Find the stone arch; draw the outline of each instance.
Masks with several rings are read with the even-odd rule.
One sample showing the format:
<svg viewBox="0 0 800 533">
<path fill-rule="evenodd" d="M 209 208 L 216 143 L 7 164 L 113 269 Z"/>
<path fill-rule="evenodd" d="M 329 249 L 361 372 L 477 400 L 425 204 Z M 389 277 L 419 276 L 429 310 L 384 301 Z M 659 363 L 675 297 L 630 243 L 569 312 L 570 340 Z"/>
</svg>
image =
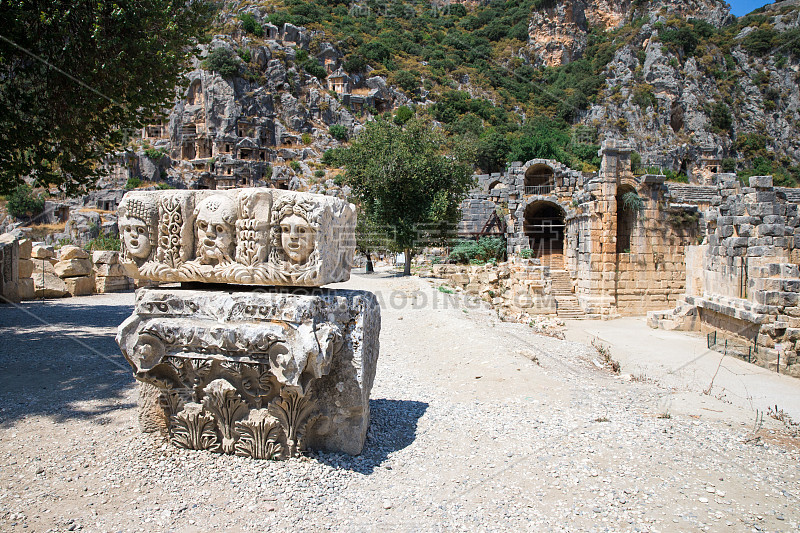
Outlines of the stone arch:
<svg viewBox="0 0 800 533">
<path fill-rule="evenodd" d="M 523 217 L 523 231 L 535 256 L 541 259 L 543 264 L 563 269 L 563 257 L 565 238 L 565 222 L 566 212 L 564 208 L 557 203 L 544 200 L 532 202 L 525 206 Z"/>
<path fill-rule="evenodd" d="M 495 189 L 499 188 L 503 188 L 503 184 L 501 180 L 495 180 L 491 182 L 490 182 L 487 188 L 488 193 L 489 192 Z"/>
<path fill-rule="evenodd" d="M 555 171 L 552 166 L 545 163 L 534 163 L 525 169 L 525 194 L 550 194 L 555 186 Z"/>
<path fill-rule="evenodd" d="M 636 188 L 629 184 L 623 184 L 618 187 L 616 197 L 616 203 L 617 207 L 616 212 L 616 253 L 630 253 L 631 249 L 631 236 L 636 223 L 637 210 L 633 209 L 626 209 L 622 199 L 623 195 L 629 192 L 636 192 Z"/>
<path fill-rule="evenodd" d="M 187 94 L 187 101 L 188 105 L 201 105 L 204 103 L 203 96 L 203 92 L 202 81 L 199 79 L 195 79 L 190 85 Z"/>
</svg>

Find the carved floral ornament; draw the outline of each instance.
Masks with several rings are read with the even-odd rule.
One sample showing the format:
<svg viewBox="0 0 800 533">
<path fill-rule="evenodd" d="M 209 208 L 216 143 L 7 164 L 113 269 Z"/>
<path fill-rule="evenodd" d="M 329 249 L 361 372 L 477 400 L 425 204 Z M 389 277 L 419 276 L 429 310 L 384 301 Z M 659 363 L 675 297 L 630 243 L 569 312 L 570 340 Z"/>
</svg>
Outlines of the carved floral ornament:
<svg viewBox="0 0 800 533">
<path fill-rule="evenodd" d="M 259 284 L 315 286 L 348 279 L 355 247 L 355 212 L 353 206 L 339 199 L 322 195 L 256 188 L 227 191 L 137 191 L 126 194 L 119 208 L 124 262 L 131 276 L 160 281 L 173 282 L 190 281 Z"/>
<path fill-rule="evenodd" d="M 200 449 L 261 459 L 282 459 L 299 455 L 304 448 L 303 438 L 307 428 L 317 417 L 312 391 L 315 380 L 328 374 L 343 345 L 342 333 L 338 324 L 306 322 L 300 324 L 274 323 L 254 325 L 246 323 L 220 324 L 216 322 L 182 318 L 167 320 L 157 318 L 143 321 L 135 319 L 129 323 L 133 330 L 122 324 L 126 335 L 136 339 L 131 343 L 122 343 L 124 354 L 135 371 L 136 378 L 157 387 L 159 397 L 158 402 L 168 422 L 166 429 L 173 444 L 190 449 Z"/>
</svg>

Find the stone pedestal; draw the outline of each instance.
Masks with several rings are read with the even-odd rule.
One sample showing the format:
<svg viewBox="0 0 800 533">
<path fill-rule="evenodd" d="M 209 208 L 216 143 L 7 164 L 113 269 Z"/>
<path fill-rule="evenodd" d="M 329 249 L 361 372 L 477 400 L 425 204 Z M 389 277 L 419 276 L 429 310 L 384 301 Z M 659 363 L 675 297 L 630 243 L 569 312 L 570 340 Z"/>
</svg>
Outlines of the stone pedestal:
<svg viewBox="0 0 800 533">
<path fill-rule="evenodd" d="M 380 311 L 375 295 L 360 290 L 293 289 L 262 291 L 188 290 L 166 288 L 137 290 L 134 314 L 119 327 L 117 340 L 137 379 L 143 382 L 140 419 L 143 428 L 163 429 L 176 446 L 267 459 L 280 459 L 296 455 L 305 448 L 360 454 L 369 424 L 369 394 L 373 383 L 379 347 Z"/>
</svg>

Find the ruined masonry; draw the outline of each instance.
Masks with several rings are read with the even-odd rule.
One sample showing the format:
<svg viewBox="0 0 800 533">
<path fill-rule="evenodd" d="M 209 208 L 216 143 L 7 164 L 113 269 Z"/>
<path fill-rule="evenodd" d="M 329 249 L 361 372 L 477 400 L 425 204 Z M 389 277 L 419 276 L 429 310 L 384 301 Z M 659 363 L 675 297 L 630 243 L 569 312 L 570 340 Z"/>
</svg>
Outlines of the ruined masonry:
<svg viewBox="0 0 800 533">
<path fill-rule="evenodd" d="M 380 311 L 375 295 L 366 291 L 323 289 L 322 284 L 348 280 L 354 251 L 355 214 L 353 206 L 341 200 L 325 196 L 268 189 L 247 189 L 226 191 L 191 191 L 133 192 L 125 195 L 119 210 L 123 249 L 121 264 L 128 274 L 140 279 L 184 283 L 181 287 L 142 288 L 137 291 L 134 313 L 118 328 L 117 341 L 140 383 L 140 421 L 143 431 L 161 431 L 175 446 L 264 459 L 284 459 L 312 449 L 359 454 L 363 447 L 369 422 L 369 400 L 379 349 Z"/>
</svg>

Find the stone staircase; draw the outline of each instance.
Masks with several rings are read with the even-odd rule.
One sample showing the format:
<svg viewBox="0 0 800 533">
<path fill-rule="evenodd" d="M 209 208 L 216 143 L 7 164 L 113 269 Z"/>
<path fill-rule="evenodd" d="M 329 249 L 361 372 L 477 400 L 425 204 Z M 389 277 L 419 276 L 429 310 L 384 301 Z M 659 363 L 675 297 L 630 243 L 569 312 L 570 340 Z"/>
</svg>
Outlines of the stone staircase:
<svg viewBox="0 0 800 533">
<path fill-rule="evenodd" d="M 570 277 L 566 270 L 555 270 L 551 269 L 550 272 L 552 294 L 557 302 L 557 316 L 560 318 L 569 319 L 582 318 L 586 316 L 580 305 L 578 300 L 574 295 L 572 291 L 572 285 Z"/>
</svg>

